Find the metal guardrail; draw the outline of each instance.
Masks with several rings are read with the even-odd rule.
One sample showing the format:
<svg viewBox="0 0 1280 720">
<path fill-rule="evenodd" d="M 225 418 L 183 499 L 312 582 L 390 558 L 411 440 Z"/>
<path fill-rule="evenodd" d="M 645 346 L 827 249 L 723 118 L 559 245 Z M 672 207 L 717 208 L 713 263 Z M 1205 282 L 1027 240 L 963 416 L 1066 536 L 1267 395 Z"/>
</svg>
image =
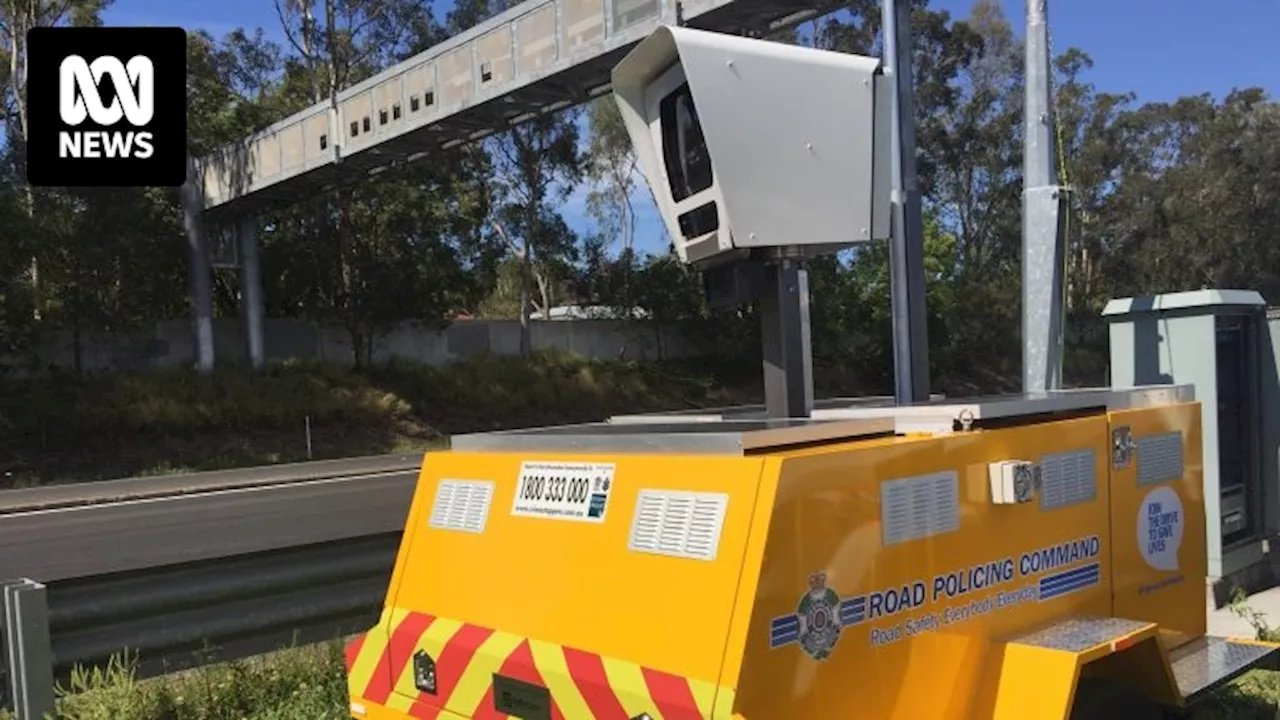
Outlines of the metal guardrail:
<svg viewBox="0 0 1280 720">
<path fill-rule="evenodd" d="M 14 708 L 19 720 L 39 720 L 54 707 L 54 689 L 49 637 L 47 632 L 48 618 L 45 587 L 29 580 L 0 582 L 0 609 L 3 613 L 0 636 L 0 646 L 6 660 L 5 666 L 4 701 Z"/>
<path fill-rule="evenodd" d="M 422 457 L 405 455 L 326 463 L 304 463 L 259 469 L 94 483 L 103 487 L 41 488 L 16 499 L 0 494 L 0 578 L 27 577 L 43 583 L 140 570 L 400 531 L 406 518 Z"/>
<path fill-rule="evenodd" d="M 363 630 L 377 621 L 423 455 L 404 454 L 91 483 L 0 492 L 0 573 L 20 579 L 0 581 L 0 707 L 13 708 L 19 720 L 41 720 L 54 704 L 54 681 L 67 678 L 75 666 L 97 666 L 125 650 L 136 655 L 139 675 L 144 677 L 268 652 L 300 642 L 315 642 Z"/>
<path fill-rule="evenodd" d="M 104 481 L 74 483 L 0 491 L 0 515 L 15 513 L 92 505 L 276 485 L 333 478 L 417 470 L 422 460 L 422 453 L 409 453 L 302 462 L 212 471 L 128 478 Z"/>
<path fill-rule="evenodd" d="M 129 573 L 62 581 L 43 585 L 26 579 L 5 583 L 3 635 L 10 702 L 19 720 L 39 720 L 54 708 L 53 680 L 67 678 L 74 666 L 99 666 L 126 649 L 137 656 L 139 677 L 153 676 L 205 664 L 265 653 L 299 643 L 317 642 L 361 631 L 376 623 L 396 555 L 400 532 Z"/>
</svg>

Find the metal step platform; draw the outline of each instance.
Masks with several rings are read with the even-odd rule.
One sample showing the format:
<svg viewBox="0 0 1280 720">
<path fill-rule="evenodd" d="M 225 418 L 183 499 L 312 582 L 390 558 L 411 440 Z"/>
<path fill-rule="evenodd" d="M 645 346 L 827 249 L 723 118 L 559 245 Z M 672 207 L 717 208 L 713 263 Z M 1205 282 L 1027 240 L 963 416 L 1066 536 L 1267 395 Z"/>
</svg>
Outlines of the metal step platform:
<svg viewBox="0 0 1280 720">
<path fill-rule="evenodd" d="M 1164 696 L 1152 696 L 1153 700 L 1171 706 L 1180 701 L 1191 706 L 1209 693 L 1253 669 L 1280 670 L 1280 645 L 1247 639 L 1202 636 L 1167 652 L 1167 658 L 1175 687 L 1165 685 Z M 1099 661 L 1109 655 L 1146 644 L 1151 651 L 1158 647 L 1159 628 L 1155 623 L 1114 617 L 1083 616 L 1063 619 L 1008 640 L 1008 649 L 1023 656 L 1036 655 L 1047 668 L 1052 655 L 1073 654 L 1077 668 Z M 1063 679 L 1070 673 L 1044 675 L 1042 691 L 1045 696 L 1069 696 L 1075 682 Z M 1004 675 L 1017 679 L 1017 663 L 1009 664 L 1006 656 Z M 1148 654 L 1148 662 L 1155 657 Z"/>
<path fill-rule="evenodd" d="M 1169 658 L 1177 685 L 1187 703 L 1191 703 L 1243 674 L 1250 669 L 1280 669 L 1280 648 L 1253 642 L 1208 636 L 1204 636 L 1171 651 Z"/>
</svg>

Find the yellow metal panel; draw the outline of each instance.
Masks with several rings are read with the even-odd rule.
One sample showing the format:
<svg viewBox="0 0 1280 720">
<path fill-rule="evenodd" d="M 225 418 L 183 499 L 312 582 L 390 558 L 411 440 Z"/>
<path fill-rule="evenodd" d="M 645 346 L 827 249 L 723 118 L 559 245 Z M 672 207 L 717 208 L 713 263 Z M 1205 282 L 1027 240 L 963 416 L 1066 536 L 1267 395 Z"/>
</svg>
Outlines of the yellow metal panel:
<svg viewBox="0 0 1280 720">
<path fill-rule="evenodd" d="M 388 590 L 383 608 L 392 608 L 397 590 L 405 581 L 411 565 L 412 550 L 416 534 L 414 530 L 427 524 L 434 494 L 435 480 L 435 460 L 440 453 L 428 452 L 424 456 L 406 519 L 405 529 L 392 571 Z"/>
<path fill-rule="evenodd" d="M 1001 668 L 999 678 L 1000 692 L 990 714 L 976 715 L 990 717 L 994 720 L 1066 720 L 1069 715 L 1078 672 L 1078 657 L 1072 653 L 1030 646 L 1011 644 L 997 650 Z"/>
<path fill-rule="evenodd" d="M 751 458 L 655 456 L 589 456 L 448 453 L 430 453 L 424 465 L 402 557 L 407 559 L 396 570 L 393 606 L 439 617 L 454 617 L 488 628 L 586 650 L 685 677 L 711 682 L 718 679 L 755 504 L 762 461 Z M 711 561 L 628 551 L 628 541 L 640 489 L 727 493 L 729 497 L 718 553 Z M 521 461 L 615 462 L 614 485 L 602 523 L 511 515 Z M 431 528 L 428 522 L 437 481 L 445 478 L 495 482 L 491 508 L 482 533 Z"/>
<path fill-rule="evenodd" d="M 734 688 L 738 686 L 745 654 L 735 649 L 745 647 L 751 628 L 752 609 L 755 604 L 761 577 L 758 569 L 763 567 L 769 528 L 778 489 L 777 479 L 782 468 L 781 459 L 775 456 L 764 459 L 760 488 L 751 519 L 751 530 L 744 552 L 743 572 L 740 586 L 734 603 L 727 640 L 729 651 L 725 654 L 723 667 L 720 674 L 720 685 L 726 688 Z M 727 714 L 734 706 L 734 697 L 726 695 L 716 699 L 717 717 Z"/>
<path fill-rule="evenodd" d="M 1207 572 L 1207 562 L 1200 407 L 1198 402 L 1111 413 L 1111 429 L 1127 428 L 1135 444 L 1174 431 L 1182 434 L 1183 475 L 1178 479 L 1142 485 L 1138 484 L 1138 470 L 1144 459 L 1135 448 L 1126 468 L 1112 471 L 1113 544 L 1111 549 L 1116 616 L 1157 622 L 1165 633 L 1165 642 L 1174 647 L 1206 632 L 1204 577 Z M 1147 458 L 1149 464 L 1165 458 Z"/>
<path fill-rule="evenodd" d="M 738 688 L 735 710 L 748 718 L 799 717 L 970 718 L 977 686 L 994 642 L 1071 613 L 1111 614 L 1107 550 L 1110 544 L 1106 474 L 1108 454 L 1106 417 L 1098 416 L 1009 429 L 867 442 L 788 455 L 783 462 L 762 567 L 740 681 L 720 683 Z M 1037 461 L 1047 454 L 1073 450 L 1092 451 L 1095 494 L 1091 501 L 1043 511 L 1038 503 L 991 505 L 987 471 L 989 462 L 1016 459 Z M 956 472 L 959 527 L 951 532 L 889 545 L 882 540 L 881 482 L 949 471 Z M 771 626 L 801 614 L 800 604 L 817 572 L 849 610 L 846 624 L 827 657 L 815 661 L 796 642 L 771 648 Z M 1055 578 L 1091 567 L 1092 573 L 1070 586 Z M 1071 552 L 1091 548 L 1097 556 Z"/>
<path fill-rule="evenodd" d="M 1161 644 L 1153 624 L 1152 631 L 1133 639 L 1125 650 L 1113 652 L 1082 667 L 1081 677 L 1103 677 L 1124 682 L 1138 689 L 1151 699 L 1169 707 L 1175 707 L 1184 704 L 1172 671 L 1168 656 Z"/>
<path fill-rule="evenodd" d="M 1130 681 L 1160 700 L 1179 701 L 1157 629 L 1175 639 L 1204 633 L 1202 588 L 1204 537 L 1198 405 L 1191 404 L 968 432 L 865 439 L 743 457 L 430 452 L 424 461 L 382 620 L 348 662 L 352 698 L 367 705 L 363 720 L 434 716 L 433 701 L 460 719 L 490 707 L 494 672 L 548 686 L 559 713 L 568 720 L 595 715 L 600 702 L 615 703 L 613 713 L 746 720 L 841 717 L 879 719 L 1066 718 L 1078 676 L 1098 675 Z M 729 499 L 719 546 L 712 561 L 644 553 L 627 547 L 642 489 L 725 494 Z M 614 463 L 614 487 L 602 522 L 520 516 L 511 512 L 523 461 Z M 1124 425 L 1136 439 L 1181 430 L 1185 470 L 1180 478 L 1138 486 L 1139 457 L 1113 473 L 1112 429 Z M 1155 567 L 1145 561 L 1138 531 L 1153 487 L 1177 493 L 1185 519 L 1177 570 Z M 492 500 L 482 526 L 456 531 L 430 525 L 436 494 L 444 481 L 491 482 Z M 1136 619 L 1139 630 L 1067 651 L 1057 640 L 1030 642 L 1027 633 L 1082 616 Z M 1040 467 L 1039 497 L 1021 504 L 993 504 L 987 468 L 1004 460 L 1026 460 Z M 435 699 L 415 692 L 410 657 L 418 650 L 440 661 L 441 695 Z M 1173 518 L 1156 517 L 1160 529 Z"/>
</svg>

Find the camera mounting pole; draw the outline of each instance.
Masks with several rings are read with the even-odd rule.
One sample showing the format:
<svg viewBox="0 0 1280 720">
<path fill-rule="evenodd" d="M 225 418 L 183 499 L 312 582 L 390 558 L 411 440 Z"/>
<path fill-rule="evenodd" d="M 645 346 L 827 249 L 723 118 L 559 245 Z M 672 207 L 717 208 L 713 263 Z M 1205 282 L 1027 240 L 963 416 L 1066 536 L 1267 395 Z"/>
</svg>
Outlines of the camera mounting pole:
<svg viewBox="0 0 1280 720">
<path fill-rule="evenodd" d="M 1024 161 L 1022 284 L 1023 392 L 1041 392 L 1062 388 L 1065 316 L 1065 223 L 1068 213 L 1069 188 L 1061 185 L 1057 170 L 1051 63 L 1047 22 L 1047 0 L 1026 0 L 1026 57 Z"/>
<path fill-rule="evenodd" d="M 812 359 L 809 325 L 807 274 L 799 257 L 788 257 L 783 255 L 766 263 L 765 279 L 758 305 L 761 321 L 762 358 L 766 413 L 768 418 L 805 418 L 811 415 L 813 394 Z"/>
<path fill-rule="evenodd" d="M 892 165 L 892 236 L 890 241 L 891 305 L 895 374 L 895 400 L 899 405 L 928 400 L 930 396 L 922 212 L 916 169 L 915 114 L 911 60 L 910 2 L 895 0 L 884 0 L 882 10 L 886 72 L 892 80 L 890 94 Z"/>
</svg>

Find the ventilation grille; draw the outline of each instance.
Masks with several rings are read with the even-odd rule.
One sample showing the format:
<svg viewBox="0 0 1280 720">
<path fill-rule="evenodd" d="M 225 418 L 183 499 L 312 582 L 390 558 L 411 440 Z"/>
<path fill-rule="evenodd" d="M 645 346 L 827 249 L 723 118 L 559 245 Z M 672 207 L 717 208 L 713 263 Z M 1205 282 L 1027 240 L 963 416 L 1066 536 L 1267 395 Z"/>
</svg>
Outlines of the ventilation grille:
<svg viewBox="0 0 1280 720">
<path fill-rule="evenodd" d="M 478 533 L 482 533 L 486 525 L 494 489 L 494 483 L 490 481 L 441 480 L 438 485 L 428 526 L 433 528 Z"/>
<path fill-rule="evenodd" d="M 881 482 L 881 518 L 884 546 L 892 545 L 955 531 L 959 528 L 959 507 L 958 476 L 954 470 L 939 473 Z"/>
<path fill-rule="evenodd" d="M 1138 438 L 1136 442 L 1137 456 L 1137 483 L 1143 485 L 1182 480 L 1184 473 L 1182 432 L 1172 432 Z"/>
<path fill-rule="evenodd" d="M 1069 452 L 1044 455 L 1040 463 L 1042 482 L 1040 494 L 1040 506 L 1042 510 L 1049 510 L 1093 501 L 1096 497 L 1096 456 L 1093 448 Z"/>
<path fill-rule="evenodd" d="M 631 551 L 710 561 L 716 558 L 728 502 L 728 494 L 641 490 L 638 494 L 637 504 L 628 545 Z"/>
</svg>

